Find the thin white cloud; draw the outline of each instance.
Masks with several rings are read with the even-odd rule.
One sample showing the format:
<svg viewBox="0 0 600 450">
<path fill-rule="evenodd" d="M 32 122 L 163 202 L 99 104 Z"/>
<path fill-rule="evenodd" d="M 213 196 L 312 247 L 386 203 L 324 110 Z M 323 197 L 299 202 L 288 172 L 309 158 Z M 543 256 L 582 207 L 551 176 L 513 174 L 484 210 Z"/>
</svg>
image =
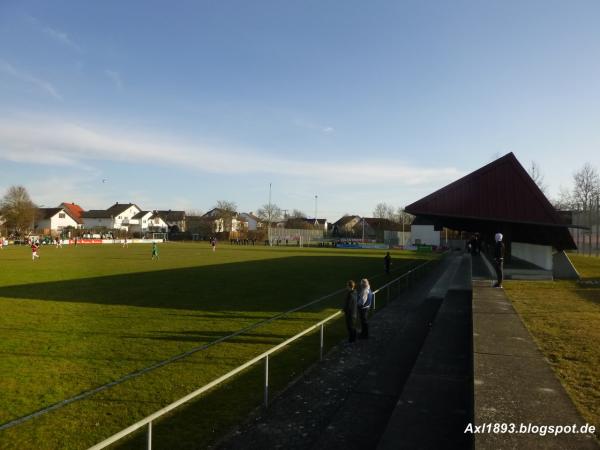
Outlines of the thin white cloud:
<svg viewBox="0 0 600 450">
<path fill-rule="evenodd" d="M 26 72 L 18 69 L 6 61 L 0 59 L 0 74 L 3 73 L 12 77 L 20 81 L 34 86 L 40 90 L 53 97 L 58 100 L 63 100 L 57 89 L 49 82 L 33 76 Z"/>
<path fill-rule="evenodd" d="M 104 69 L 104 74 L 111 80 L 117 89 L 122 90 L 123 88 L 123 82 L 119 72 L 112 70 L 106 69 L 105 71 Z"/>
<path fill-rule="evenodd" d="M 330 134 L 335 132 L 335 129 L 331 126 L 325 126 L 314 123 L 306 120 L 297 119 L 292 122 L 295 126 L 306 129 L 320 132 L 326 134 Z"/>
<path fill-rule="evenodd" d="M 78 52 L 82 52 L 81 47 L 77 44 L 64 32 L 48 27 L 43 27 L 41 31 L 50 37 L 57 42 Z"/>
<path fill-rule="evenodd" d="M 273 156 L 251 149 L 215 147 L 201 143 L 182 142 L 172 138 L 152 134 L 138 135 L 64 121 L 44 120 L 28 118 L 20 121 L 0 121 L 0 158 L 10 161 L 62 165 L 93 165 L 93 161 L 115 161 L 158 165 L 166 167 L 178 167 L 205 173 L 228 174 L 275 174 L 313 181 L 328 185 L 380 185 L 390 183 L 403 186 L 426 185 L 433 182 L 437 183 L 457 179 L 462 173 L 454 168 L 427 168 L 413 167 L 398 161 L 379 161 L 357 160 L 352 162 L 293 159 L 285 156 Z"/>
<path fill-rule="evenodd" d="M 64 46 L 81 53 L 82 49 L 67 33 L 63 31 L 46 25 L 41 21 L 35 17 L 27 14 L 26 19 L 38 29 L 53 40 Z"/>
</svg>

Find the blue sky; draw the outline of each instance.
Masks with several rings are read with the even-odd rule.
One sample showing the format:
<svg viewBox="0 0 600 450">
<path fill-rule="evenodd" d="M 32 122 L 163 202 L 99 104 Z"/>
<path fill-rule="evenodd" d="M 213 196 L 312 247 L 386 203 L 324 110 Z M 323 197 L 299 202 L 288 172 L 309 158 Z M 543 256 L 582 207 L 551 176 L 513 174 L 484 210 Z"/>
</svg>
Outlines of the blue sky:
<svg viewBox="0 0 600 450">
<path fill-rule="evenodd" d="M 169 1 L 60 1 L 0 0 L 0 192 L 15 183 L 27 186 L 35 202 L 48 206 L 74 200 L 86 209 L 105 208 L 116 201 L 137 203 L 139 207 L 208 210 L 219 200 L 234 200 L 241 211 L 254 211 L 267 202 L 271 182 L 273 202 L 286 209 L 299 209 L 313 216 L 318 194 L 318 216 L 334 220 L 346 212 L 370 215 L 378 201 L 403 206 L 512 150 L 525 167 L 533 160 L 540 165 L 551 196 L 571 184 L 572 173 L 588 161 L 600 168 L 600 4 L 596 1 L 438 1 Z"/>
</svg>

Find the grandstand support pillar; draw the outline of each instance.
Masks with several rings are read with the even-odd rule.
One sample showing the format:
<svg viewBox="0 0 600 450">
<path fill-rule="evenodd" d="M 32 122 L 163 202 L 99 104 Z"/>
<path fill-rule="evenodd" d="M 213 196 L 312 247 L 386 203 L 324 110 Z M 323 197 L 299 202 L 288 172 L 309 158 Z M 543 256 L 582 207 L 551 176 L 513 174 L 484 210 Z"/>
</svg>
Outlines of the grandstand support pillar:
<svg viewBox="0 0 600 450">
<path fill-rule="evenodd" d="M 324 359 L 323 358 L 324 339 L 324 324 L 321 324 L 320 331 L 320 360 Z"/>
<path fill-rule="evenodd" d="M 152 422 L 150 422 L 148 423 L 147 436 L 147 450 L 151 450 L 152 448 Z"/>
<path fill-rule="evenodd" d="M 265 370 L 264 391 L 264 404 L 265 408 L 268 407 L 269 395 L 269 356 L 268 353 L 265 357 Z"/>
</svg>

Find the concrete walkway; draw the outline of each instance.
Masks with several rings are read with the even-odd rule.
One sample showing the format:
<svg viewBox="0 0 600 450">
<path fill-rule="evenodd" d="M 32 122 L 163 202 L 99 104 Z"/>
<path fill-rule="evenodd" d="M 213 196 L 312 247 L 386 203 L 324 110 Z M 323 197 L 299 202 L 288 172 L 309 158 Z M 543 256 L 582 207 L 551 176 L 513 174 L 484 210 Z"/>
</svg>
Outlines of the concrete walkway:
<svg viewBox="0 0 600 450">
<path fill-rule="evenodd" d="M 472 296 L 471 277 L 471 261 L 468 255 L 457 258 L 459 265 L 445 294 L 444 299 L 418 358 L 378 446 L 378 450 L 413 449 L 465 449 L 472 448 L 473 436 L 464 432 L 466 425 L 473 422 L 472 336 L 471 315 Z"/>
<path fill-rule="evenodd" d="M 446 258 L 425 277 L 376 314 L 370 321 L 370 338 L 351 344 L 343 343 L 329 353 L 321 363 L 317 364 L 304 376 L 272 402 L 268 410 L 260 409 L 215 447 L 223 449 L 272 449 L 276 448 L 295 449 L 370 449 L 375 448 L 388 423 L 389 418 L 397 403 L 398 398 L 418 356 L 441 302 L 441 297 L 451 280 L 447 277 L 442 277 L 446 270 L 457 265 L 452 258 Z M 428 295 L 434 286 L 437 297 L 428 299 Z"/>
<path fill-rule="evenodd" d="M 492 288 L 490 280 L 473 281 L 474 384 L 475 394 L 475 424 L 515 424 L 517 430 L 522 424 L 543 425 L 581 425 L 585 423 L 526 329 L 503 290 Z M 484 433 L 475 435 L 475 448 L 480 450 L 517 449 L 599 449 L 597 443 L 590 435 L 566 434 L 546 436 L 530 433 Z"/>
</svg>

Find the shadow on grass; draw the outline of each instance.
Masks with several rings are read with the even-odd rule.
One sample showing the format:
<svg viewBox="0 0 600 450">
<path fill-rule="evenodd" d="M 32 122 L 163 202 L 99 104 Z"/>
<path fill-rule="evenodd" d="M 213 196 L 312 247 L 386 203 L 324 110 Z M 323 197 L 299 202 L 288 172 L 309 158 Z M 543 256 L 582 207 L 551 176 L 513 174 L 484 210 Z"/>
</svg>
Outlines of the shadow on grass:
<svg viewBox="0 0 600 450">
<path fill-rule="evenodd" d="M 382 272 L 382 263 L 377 257 L 319 256 L 302 256 L 216 265 L 145 272 L 0 287 L 0 297 L 8 298 L 116 305 L 155 308 L 199 310 L 213 314 L 231 317 L 227 311 L 264 312 L 280 311 L 320 297 L 326 292 L 342 289 L 347 279 L 356 279 Z M 418 264 L 419 260 L 400 260 L 396 268 L 407 267 Z"/>
<path fill-rule="evenodd" d="M 153 428 L 153 448 L 174 448 L 183 449 L 218 448 L 220 440 L 226 436 L 233 426 L 240 423 L 253 411 L 259 414 L 263 411 L 262 405 L 264 390 L 264 363 L 261 361 L 214 389 L 189 402 L 155 422 Z M 270 373 L 269 377 L 270 391 L 269 397 L 273 402 L 292 381 L 296 380 L 313 364 L 318 363 L 318 333 L 313 333 L 296 342 L 270 358 Z M 119 441 L 113 447 L 119 449 L 137 449 L 146 448 L 146 427 Z M 328 330 L 325 342 L 325 351 L 329 350 L 347 336 L 343 320 L 336 320 Z"/>
</svg>

